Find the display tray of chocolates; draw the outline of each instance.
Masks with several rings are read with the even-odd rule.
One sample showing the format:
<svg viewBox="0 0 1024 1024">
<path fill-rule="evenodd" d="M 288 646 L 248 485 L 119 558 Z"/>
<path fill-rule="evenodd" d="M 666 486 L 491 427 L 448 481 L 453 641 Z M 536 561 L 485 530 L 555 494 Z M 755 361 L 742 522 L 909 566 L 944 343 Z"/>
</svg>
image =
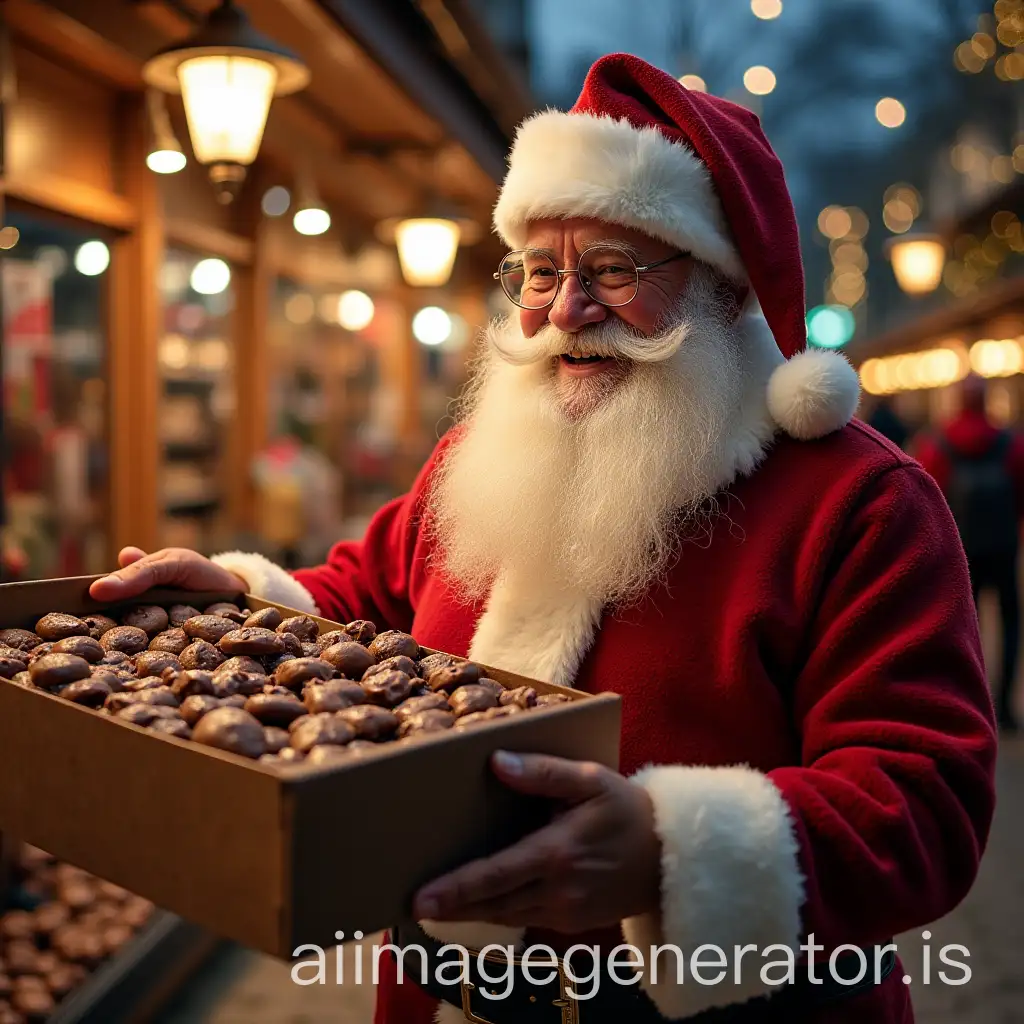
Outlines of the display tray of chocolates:
<svg viewBox="0 0 1024 1024">
<path fill-rule="evenodd" d="M 208 954 L 215 946 L 198 934 L 196 929 L 153 907 L 149 901 L 27 844 L 13 844 L 13 862 L 6 899 L 0 901 L 0 1024 L 33 1024 L 44 1021 L 62 1024 L 123 1018 L 137 1000 L 149 1001 L 173 968 L 175 981 L 181 981 L 182 958 L 174 952 L 186 941 L 194 948 L 189 957 L 189 968 L 198 966 L 197 952 Z"/>
<path fill-rule="evenodd" d="M 241 603 L 219 601 L 201 608 L 184 603 L 131 605 L 115 614 L 47 612 L 30 628 L 0 628 L 0 677 L 25 687 L 34 688 L 159 734 L 192 741 L 280 767 L 301 762 L 313 767 L 372 753 L 385 743 L 418 741 L 450 730 L 471 728 L 499 719 L 568 702 L 565 693 L 541 693 L 528 684 L 510 688 L 487 676 L 483 666 L 442 653 L 424 651 L 410 634 L 395 630 L 378 632 L 374 623 L 362 619 L 323 631 L 315 618 L 307 614 L 287 615 L 274 606 L 254 610 Z"/>
<path fill-rule="evenodd" d="M 618 767 L 621 698 L 612 693 L 589 694 L 526 678 L 420 646 L 414 636 L 365 621 L 335 622 L 243 594 L 152 591 L 128 605 L 100 605 L 88 596 L 90 577 L 0 586 L 0 775 L 19 784 L 0 786 L 0 828 L 139 895 L 214 934 L 287 959 L 303 943 L 331 946 L 337 932 L 376 931 L 408 916 L 415 891 L 434 876 L 505 846 L 551 819 L 551 803 L 516 793 L 499 782 L 489 764 L 494 750 L 531 751 Z"/>
</svg>

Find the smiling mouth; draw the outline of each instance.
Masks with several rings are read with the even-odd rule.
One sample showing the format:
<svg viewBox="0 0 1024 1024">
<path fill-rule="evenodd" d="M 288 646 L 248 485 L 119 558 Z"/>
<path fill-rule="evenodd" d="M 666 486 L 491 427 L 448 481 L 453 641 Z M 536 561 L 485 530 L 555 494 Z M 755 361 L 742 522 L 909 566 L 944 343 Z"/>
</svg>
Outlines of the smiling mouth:
<svg viewBox="0 0 1024 1024">
<path fill-rule="evenodd" d="M 610 361 L 609 357 L 597 355 L 577 356 L 566 354 L 562 354 L 560 358 L 566 364 L 575 366 L 592 364 L 601 362 Z"/>
</svg>

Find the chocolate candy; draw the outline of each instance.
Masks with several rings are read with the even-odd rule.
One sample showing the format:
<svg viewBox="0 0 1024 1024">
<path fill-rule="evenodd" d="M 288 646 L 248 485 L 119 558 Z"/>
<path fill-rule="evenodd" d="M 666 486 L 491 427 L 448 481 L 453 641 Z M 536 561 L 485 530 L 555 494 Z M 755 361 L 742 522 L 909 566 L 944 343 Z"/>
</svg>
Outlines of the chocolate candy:
<svg viewBox="0 0 1024 1024">
<path fill-rule="evenodd" d="M 149 651 L 159 651 L 168 653 L 178 657 L 189 645 L 192 641 L 181 627 L 173 627 L 158 634 L 149 642 Z"/>
<path fill-rule="evenodd" d="M 219 616 L 205 615 L 198 615 L 186 620 L 182 627 L 188 636 L 195 640 L 202 640 L 212 645 L 217 644 L 222 637 L 236 629 L 238 625 L 231 620 Z"/>
<path fill-rule="evenodd" d="M 431 710 L 450 711 L 450 705 L 444 693 L 439 691 L 416 697 L 409 698 L 393 709 L 401 723 L 411 715 Z"/>
<path fill-rule="evenodd" d="M 0 677 L 7 679 L 11 678 L 18 673 L 26 670 L 26 663 L 16 659 L 0 655 Z"/>
<path fill-rule="evenodd" d="M 325 660 L 318 658 L 294 658 L 284 663 L 275 670 L 273 680 L 276 684 L 297 690 L 308 680 L 322 681 L 334 678 L 337 674 L 337 670 L 334 665 Z"/>
<path fill-rule="evenodd" d="M 242 611 L 236 604 L 229 602 L 218 602 L 208 606 L 202 614 L 226 618 L 240 625 L 243 624 L 248 617 L 248 613 Z"/>
<path fill-rule="evenodd" d="M 0 937 L 6 942 L 21 939 L 33 940 L 35 933 L 35 919 L 33 913 L 23 910 L 11 910 L 0 916 Z"/>
<path fill-rule="evenodd" d="M 398 718 L 392 711 L 375 705 L 366 704 L 352 707 L 337 713 L 337 717 L 347 722 L 353 727 L 358 738 L 376 742 L 389 737 L 398 730 Z"/>
<path fill-rule="evenodd" d="M 522 713 L 522 709 L 515 704 L 495 707 L 483 711 L 475 712 L 458 717 L 455 722 L 455 728 L 471 727 L 497 719 L 507 717 L 517 713 Z"/>
<path fill-rule="evenodd" d="M 270 695 L 289 697 L 294 697 L 295 693 L 286 687 L 267 682 L 263 687 L 261 692 Z"/>
<path fill-rule="evenodd" d="M 190 605 L 176 604 L 171 606 L 168 610 L 169 623 L 171 627 L 182 627 L 185 622 L 189 619 L 200 615 L 200 610 Z"/>
<path fill-rule="evenodd" d="M 214 673 L 215 679 L 218 675 L 238 672 L 257 674 L 262 674 L 264 670 L 263 665 L 250 656 L 236 656 L 229 658 L 218 666 Z"/>
<path fill-rule="evenodd" d="M 0 631 L 0 644 L 25 652 L 30 651 L 43 642 L 43 638 L 33 633 L 23 629 L 5 629 Z"/>
<path fill-rule="evenodd" d="M 115 716 L 120 719 L 145 728 L 158 719 L 172 719 L 179 718 L 177 709 L 166 705 L 149 703 L 139 700 L 119 710 Z"/>
<path fill-rule="evenodd" d="M 264 737 L 267 754 L 274 755 L 289 745 L 290 739 L 289 733 L 284 729 L 277 727 L 264 727 Z"/>
<path fill-rule="evenodd" d="M 420 647 L 416 640 L 408 634 L 397 630 L 389 630 L 377 635 L 367 648 L 377 661 L 400 655 L 404 655 L 414 660 L 419 658 L 420 652 Z"/>
<path fill-rule="evenodd" d="M 159 718 L 151 722 L 148 727 L 151 731 L 158 732 L 186 740 L 191 738 L 191 729 L 187 723 L 181 718 Z"/>
<path fill-rule="evenodd" d="M 15 987 L 12 992 L 11 999 L 11 1008 L 29 1021 L 44 1021 L 51 1016 L 56 1007 L 53 997 L 40 978 L 39 985 Z"/>
<path fill-rule="evenodd" d="M 398 671 L 387 671 L 365 678 L 361 684 L 366 696 L 367 702 L 389 708 L 394 707 L 409 698 L 412 685 L 410 678 L 406 673 Z"/>
<path fill-rule="evenodd" d="M 89 626 L 89 635 L 96 640 L 100 639 L 104 633 L 118 625 L 115 620 L 105 615 L 94 613 L 81 616 L 81 620 Z"/>
<path fill-rule="evenodd" d="M 249 696 L 265 691 L 268 677 L 261 673 L 237 672 L 215 674 L 214 679 L 215 693 L 219 696 L 229 696 L 236 693 L 245 696 Z"/>
<path fill-rule="evenodd" d="M 105 632 L 99 641 L 106 651 L 117 650 L 129 655 L 136 655 L 148 647 L 150 639 L 147 633 L 138 627 L 130 626 L 119 626 Z"/>
<path fill-rule="evenodd" d="M 43 616 L 36 624 L 35 632 L 44 641 L 55 642 L 71 636 L 90 636 L 90 626 L 81 619 L 64 613 L 54 612 Z"/>
<path fill-rule="evenodd" d="M 146 689 L 142 691 L 138 694 L 138 703 L 150 705 L 163 706 L 176 709 L 180 706 L 180 702 L 168 686 L 160 686 L 159 687 Z"/>
<path fill-rule="evenodd" d="M 263 656 L 284 653 L 286 644 L 277 633 L 261 627 L 243 627 L 227 633 L 220 638 L 218 645 L 222 652 L 230 656 L 242 655 L 255 656 Z"/>
<path fill-rule="evenodd" d="M 219 649 L 208 641 L 196 639 L 179 655 L 179 661 L 184 669 L 194 669 L 211 670 L 217 667 L 226 659 Z"/>
<path fill-rule="evenodd" d="M 102 659 L 96 665 L 106 667 L 112 667 L 118 669 L 125 667 L 131 668 L 131 660 L 130 656 L 122 651 L 116 650 L 112 650 L 106 652 Z"/>
<path fill-rule="evenodd" d="M 445 653 L 437 652 L 421 658 L 418 664 L 420 669 L 417 674 L 421 676 L 425 679 L 429 679 L 430 674 L 436 669 L 446 668 L 457 663 L 457 659 L 451 655 Z"/>
<path fill-rule="evenodd" d="M 259 693 L 249 698 L 245 704 L 245 711 L 260 721 L 263 725 L 270 726 L 286 727 L 294 720 L 306 714 L 306 709 L 298 699 L 291 695 L 287 697 L 263 693 Z"/>
<path fill-rule="evenodd" d="M 122 689 L 131 693 L 140 693 L 143 691 L 167 686 L 167 682 L 160 676 L 145 676 L 141 678 L 137 677 L 125 680 Z"/>
<path fill-rule="evenodd" d="M 4 959 L 7 973 L 13 977 L 34 972 L 38 951 L 33 942 L 26 939 L 18 939 L 8 942 L 4 947 Z"/>
<path fill-rule="evenodd" d="M 451 692 L 462 686 L 477 684 L 483 673 L 480 667 L 470 662 L 461 662 L 450 666 L 432 670 L 427 678 L 427 684 L 431 690 L 443 690 Z"/>
<path fill-rule="evenodd" d="M 360 620 L 352 621 L 344 626 L 344 630 L 358 643 L 368 646 L 376 638 L 376 627 L 374 623 L 368 620 Z"/>
<path fill-rule="evenodd" d="M 166 673 L 161 676 L 164 683 L 169 686 L 175 697 L 182 701 L 197 695 L 214 695 L 215 690 L 211 675 L 203 670 L 182 670 L 172 673 Z"/>
<path fill-rule="evenodd" d="M 194 728 L 193 738 L 196 742 L 208 745 L 253 759 L 260 757 L 265 751 L 265 741 L 263 727 L 259 720 L 245 710 L 232 707 L 219 707 L 205 714 Z"/>
<path fill-rule="evenodd" d="M 222 706 L 222 702 L 214 696 L 206 694 L 196 694 L 186 697 L 182 702 L 179 710 L 181 718 L 190 726 L 194 728 L 197 722 L 207 713 Z"/>
<path fill-rule="evenodd" d="M 65 687 L 60 693 L 61 697 L 72 702 L 95 708 L 101 707 L 113 691 L 108 683 L 92 675 L 89 679 L 78 680 Z"/>
<path fill-rule="evenodd" d="M 368 668 L 362 677 L 364 681 L 375 674 L 393 671 L 399 671 L 410 677 L 418 677 L 418 669 L 416 663 L 404 654 L 387 658 Z"/>
<path fill-rule="evenodd" d="M 536 706 L 541 707 L 546 707 L 569 702 L 570 698 L 566 694 L 552 693 L 539 695 L 536 700 Z"/>
<path fill-rule="evenodd" d="M 98 663 L 104 656 L 105 652 L 99 641 L 90 636 L 77 635 L 59 640 L 54 643 L 51 649 L 52 653 L 71 654 L 82 658 L 91 663 Z"/>
<path fill-rule="evenodd" d="M 366 695 L 358 684 L 346 682 L 343 688 L 336 686 L 331 682 L 324 683 L 311 683 L 304 688 L 302 696 L 303 703 L 310 714 L 340 711 L 366 702 Z"/>
<path fill-rule="evenodd" d="M 296 654 L 287 653 L 275 656 L 271 656 L 261 659 L 265 671 L 268 675 L 272 675 L 278 667 L 286 662 L 296 658 Z"/>
<path fill-rule="evenodd" d="M 461 686 L 453 692 L 449 699 L 454 714 L 459 717 L 487 710 L 498 706 L 498 698 L 492 690 L 487 687 L 476 684 Z"/>
<path fill-rule="evenodd" d="M 26 667 L 32 652 L 24 651 L 0 643 L 0 657 L 7 658 L 22 662 Z"/>
<path fill-rule="evenodd" d="M 44 979 L 49 990 L 56 999 L 60 999 L 76 988 L 85 980 L 86 974 L 85 970 L 77 964 L 62 964 L 47 974 Z"/>
<path fill-rule="evenodd" d="M 351 744 L 343 746 L 337 745 L 325 744 L 312 747 L 305 759 L 304 763 L 315 766 L 325 766 L 350 760 L 351 756 L 350 748 Z"/>
<path fill-rule="evenodd" d="M 495 680 L 485 677 L 481 677 L 479 681 L 479 685 L 485 686 L 492 690 L 495 696 L 499 698 L 499 702 L 502 695 L 506 692 L 502 684 Z"/>
<path fill-rule="evenodd" d="M 91 673 L 91 665 L 82 658 L 71 654 L 48 654 L 34 661 L 29 670 L 32 683 L 39 688 L 50 689 L 89 677 Z"/>
<path fill-rule="evenodd" d="M 290 746 L 301 752 L 307 753 L 314 747 L 320 745 L 343 745 L 356 738 L 356 732 L 352 725 L 333 714 L 318 714 L 304 717 L 289 734 Z"/>
<path fill-rule="evenodd" d="M 300 641 L 312 641 L 316 639 L 319 629 L 314 619 L 307 615 L 300 615 L 284 619 L 276 628 L 277 634 L 290 633 L 298 637 Z"/>
<path fill-rule="evenodd" d="M 140 697 L 140 693 L 114 691 L 104 700 L 103 709 L 110 714 L 117 714 L 124 709 L 139 702 Z"/>
<path fill-rule="evenodd" d="M 105 954 L 109 956 L 113 954 L 122 946 L 131 939 L 134 930 L 126 924 L 112 924 L 101 932 L 101 940 L 103 944 Z"/>
<path fill-rule="evenodd" d="M 55 901 L 48 903 L 44 903 L 33 912 L 33 926 L 36 933 L 42 935 L 48 935 L 66 923 L 70 916 L 70 910 L 66 904 Z"/>
<path fill-rule="evenodd" d="M 231 707 L 240 709 L 244 709 L 246 703 L 249 698 L 237 693 L 219 699 L 221 707 Z"/>
<path fill-rule="evenodd" d="M 527 686 L 523 686 L 510 690 L 503 690 L 498 698 L 500 705 L 504 706 L 514 704 L 524 709 L 532 708 L 537 704 L 538 696 L 536 691 L 533 687 Z"/>
<path fill-rule="evenodd" d="M 333 645 L 323 650 L 320 655 L 321 659 L 334 666 L 342 676 L 351 679 L 360 679 L 369 667 L 375 663 L 375 659 L 368 649 L 353 641 L 348 641 Z"/>
<path fill-rule="evenodd" d="M 424 734 L 442 732 L 452 728 L 456 720 L 452 713 L 437 709 L 420 711 L 409 715 L 402 721 L 399 730 L 399 737 L 404 738 Z"/>
<path fill-rule="evenodd" d="M 163 608 L 153 605 L 148 605 L 135 608 L 127 612 L 122 619 L 122 624 L 137 627 L 144 631 L 152 638 L 169 628 L 169 615 Z"/>
<path fill-rule="evenodd" d="M 45 642 L 40 644 L 27 654 L 28 663 L 29 667 L 35 660 L 52 652 L 54 647 L 54 642 Z"/>
<path fill-rule="evenodd" d="M 284 646 L 284 650 L 283 654 L 295 657 L 300 657 L 304 656 L 303 647 L 303 641 L 296 634 L 289 632 L 276 632 Z M 267 658 L 273 658 L 275 655 L 271 655 Z"/>
<path fill-rule="evenodd" d="M 354 638 L 348 634 L 346 630 L 332 630 L 321 634 L 316 638 L 315 642 L 319 651 L 338 643 L 353 642 Z"/>
<path fill-rule="evenodd" d="M 181 671 L 182 667 L 179 660 L 175 655 L 162 651 L 147 650 L 137 655 L 135 662 L 135 668 L 138 675 L 162 675 L 166 670 Z"/>
<path fill-rule="evenodd" d="M 283 621 L 283 617 L 280 611 L 272 607 L 257 610 L 244 621 L 244 626 L 257 627 L 273 630 Z"/>
<path fill-rule="evenodd" d="M 320 649 L 318 645 L 314 642 L 303 641 L 301 644 L 302 654 L 303 657 L 310 657 L 314 658 L 318 657 Z"/>
</svg>

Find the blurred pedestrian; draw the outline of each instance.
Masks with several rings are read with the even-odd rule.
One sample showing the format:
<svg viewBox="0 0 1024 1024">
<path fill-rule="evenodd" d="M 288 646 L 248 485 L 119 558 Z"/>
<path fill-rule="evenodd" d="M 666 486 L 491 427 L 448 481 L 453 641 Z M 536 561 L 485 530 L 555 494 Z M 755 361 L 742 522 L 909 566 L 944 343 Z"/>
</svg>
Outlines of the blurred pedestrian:
<svg viewBox="0 0 1024 1024">
<path fill-rule="evenodd" d="M 986 385 L 983 378 L 971 375 L 961 385 L 961 411 L 939 431 L 923 438 L 916 456 L 941 486 L 953 512 L 967 556 L 975 602 L 981 590 L 992 589 L 998 596 L 1002 630 L 1002 663 L 996 696 L 997 715 L 1001 728 L 1010 732 L 1018 728 L 1014 710 L 1014 689 L 1020 637 L 1020 610 L 1018 573 L 1019 525 L 1024 513 L 1024 436 L 998 427 L 989 420 L 985 408 Z"/>
<path fill-rule="evenodd" d="M 868 419 L 869 425 L 902 449 L 906 449 L 911 433 L 907 425 L 895 409 L 892 397 L 884 394 L 878 400 Z"/>
</svg>

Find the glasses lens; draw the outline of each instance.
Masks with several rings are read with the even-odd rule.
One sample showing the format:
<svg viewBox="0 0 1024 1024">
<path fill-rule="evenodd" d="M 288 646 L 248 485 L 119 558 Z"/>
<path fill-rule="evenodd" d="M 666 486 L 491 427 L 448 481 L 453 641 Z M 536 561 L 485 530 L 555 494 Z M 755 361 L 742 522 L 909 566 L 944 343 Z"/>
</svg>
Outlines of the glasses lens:
<svg viewBox="0 0 1024 1024">
<path fill-rule="evenodd" d="M 638 276 L 635 263 L 628 253 L 616 247 L 596 246 L 582 253 L 579 269 L 581 284 L 591 297 L 603 304 L 610 306 L 625 305 L 634 298 L 638 287 Z"/>
<path fill-rule="evenodd" d="M 502 262 L 499 271 L 501 284 L 506 294 L 512 302 L 524 308 L 543 308 L 552 301 L 558 287 L 558 274 L 554 263 L 547 255 L 536 251 L 524 250 L 508 254 Z"/>
</svg>

